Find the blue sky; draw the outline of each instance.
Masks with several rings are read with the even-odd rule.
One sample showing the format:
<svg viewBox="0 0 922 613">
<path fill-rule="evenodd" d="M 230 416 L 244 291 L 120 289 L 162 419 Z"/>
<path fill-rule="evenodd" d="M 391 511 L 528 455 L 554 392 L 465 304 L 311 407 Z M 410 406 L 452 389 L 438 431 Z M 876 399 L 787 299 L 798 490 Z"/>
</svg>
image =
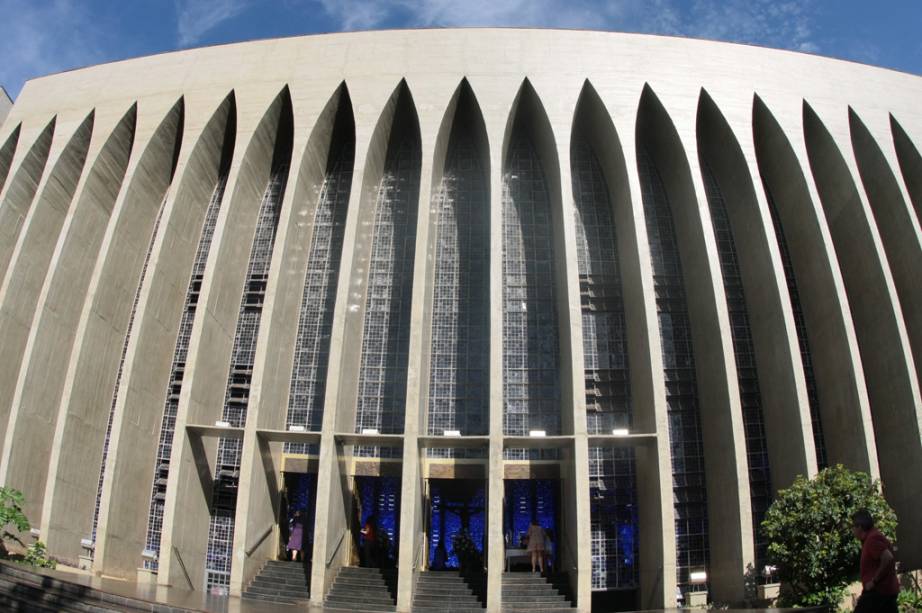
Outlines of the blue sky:
<svg viewBox="0 0 922 613">
<path fill-rule="evenodd" d="M 922 0 L 661 0 L 274 0 L 0 0 L 0 82 L 14 99 L 27 79 L 71 68 L 171 50 L 254 39 L 325 32 L 406 27 L 499 26 L 562 27 L 667 34 L 747 43 L 822 54 L 922 74 Z"/>
</svg>

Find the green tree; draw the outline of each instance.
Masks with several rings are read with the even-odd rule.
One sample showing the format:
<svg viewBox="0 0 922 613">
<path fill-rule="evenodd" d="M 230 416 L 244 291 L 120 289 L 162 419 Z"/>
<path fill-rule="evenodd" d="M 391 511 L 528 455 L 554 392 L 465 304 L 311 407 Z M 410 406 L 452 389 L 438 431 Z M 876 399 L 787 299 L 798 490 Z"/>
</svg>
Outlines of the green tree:
<svg viewBox="0 0 922 613">
<path fill-rule="evenodd" d="M 837 606 L 848 584 L 857 579 L 861 545 L 851 532 L 851 519 L 856 510 L 867 509 L 871 514 L 877 527 L 893 542 L 897 523 L 896 515 L 881 494 L 880 484 L 861 472 L 854 472 L 838 465 L 823 470 L 813 479 L 798 477 L 789 489 L 781 490 L 766 514 L 762 527 L 769 544 L 769 559 L 778 569 L 779 576 L 784 585 L 780 604 L 787 606 Z"/>
<path fill-rule="evenodd" d="M 25 532 L 30 529 L 30 525 L 22 509 L 24 502 L 23 494 L 19 491 L 8 487 L 0 487 L 0 530 L 2 530 L 2 540 L 0 540 L 0 553 L 5 555 L 6 551 L 4 540 L 12 540 L 22 545 L 17 533 Z M 10 532 L 9 527 L 15 528 L 16 532 Z"/>
</svg>

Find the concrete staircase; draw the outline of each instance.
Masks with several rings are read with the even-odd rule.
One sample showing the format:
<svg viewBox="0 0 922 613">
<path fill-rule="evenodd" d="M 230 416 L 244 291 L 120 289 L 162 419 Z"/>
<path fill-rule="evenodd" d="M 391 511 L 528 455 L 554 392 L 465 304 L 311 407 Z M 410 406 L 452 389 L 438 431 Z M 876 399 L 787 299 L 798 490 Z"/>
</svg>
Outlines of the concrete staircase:
<svg viewBox="0 0 922 613">
<path fill-rule="evenodd" d="M 486 576 L 482 573 L 473 574 L 454 571 L 433 571 L 420 573 L 415 590 L 412 611 L 417 612 L 469 613 L 481 612 L 485 606 L 486 598 Z"/>
<path fill-rule="evenodd" d="M 308 600 L 309 596 L 310 570 L 309 564 L 301 561 L 268 561 L 242 594 L 244 598 L 282 604 L 292 604 Z"/>
<path fill-rule="evenodd" d="M 326 598 L 324 606 L 324 611 L 376 611 L 391 612 L 396 611 L 397 574 L 395 569 L 387 569 L 348 567 L 341 567 Z"/>
<path fill-rule="evenodd" d="M 546 578 L 538 574 L 523 572 L 508 572 L 503 574 L 502 583 L 502 611 L 528 611 L 532 613 L 562 613 L 571 611 L 572 605 L 567 594 L 569 590 L 566 575 L 556 575 Z"/>
</svg>

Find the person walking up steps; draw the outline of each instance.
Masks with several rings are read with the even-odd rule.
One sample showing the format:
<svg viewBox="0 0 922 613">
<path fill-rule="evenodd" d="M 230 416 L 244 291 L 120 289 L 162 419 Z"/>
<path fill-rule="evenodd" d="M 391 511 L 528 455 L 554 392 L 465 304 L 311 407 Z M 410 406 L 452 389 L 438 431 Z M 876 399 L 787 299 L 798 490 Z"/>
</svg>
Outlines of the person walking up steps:
<svg viewBox="0 0 922 613">
<path fill-rule="evenodd" d="M 527 533 L 527 550 L 531 556 L 532 573 L 536 572 L 535 566 L 537 565 L 543 575 L 544 570 L 543 559 L 544 559 L 545 541 L 546 535 L 544 530 L 538 523 L 533 519 Z"/>
</svg>

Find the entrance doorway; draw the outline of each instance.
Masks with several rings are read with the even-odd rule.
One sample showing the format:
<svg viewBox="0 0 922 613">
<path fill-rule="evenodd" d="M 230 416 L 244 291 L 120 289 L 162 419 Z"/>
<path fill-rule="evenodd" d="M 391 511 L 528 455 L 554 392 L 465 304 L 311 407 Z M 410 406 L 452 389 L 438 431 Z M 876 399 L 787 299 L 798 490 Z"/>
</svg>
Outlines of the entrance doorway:
<svg viewBox="0 0 922 613">
<path fill-rule="evenodd" d="M 504 533 L 506 545 L 506 569 L 511 570 L 518 567 L 530 570 L 530 557 L 526 551 L 525 537 L 532 521 L 536 521 L 546 532 L 550 541 L 549 562 L 552 567 L 556 566 L 557 549 L 561 540 L 559 521 L 560 481 L 548 479 L 507 479 L 504 483 L 505 492 L 504 513 Z"/>
<path fill-rule="evenodd" d="M 280 507 L 282 517 L 279 518 L 280 532 L 280 553 L 283 559 L 288 559 L 287 550 L 290 543 L 291 533 L 295 526 L 297 512 L 301 525 L 301 541 L 300 546 L 301 558 L 307 562 L 311 560 L 313 549 L 314 525 L 316 501 L 317 477 L 316 473 L 293 473 L 285 472 L 284 477 L 284 490 Z"/>
<path fill-rule="evenodd" d="M 356 509 L 355 517 L 358 524 L 353 527 L 353 538 L 356 551 L 362 552 L 359 557 L 361 564 L 365 566 L 386 567 L 395 567 L 398 555 L 400 512 L 400 499 L 401 481 L 399 477 L 380 476 L 376 477 L 356 476 L 354 494 Z M 362 531 L 368 526 L 372 527 L 373 542 L 367 545 Z"/>
<path fill-rule="evenodd" d="M 483 568 L 485 536 L 486 503 L 485 484 L 482 479 L 428 479 L 429 500 L 428 529 L 428 570 L 448 570 L 452 569 L 479 570 Z"/>
</svg>

